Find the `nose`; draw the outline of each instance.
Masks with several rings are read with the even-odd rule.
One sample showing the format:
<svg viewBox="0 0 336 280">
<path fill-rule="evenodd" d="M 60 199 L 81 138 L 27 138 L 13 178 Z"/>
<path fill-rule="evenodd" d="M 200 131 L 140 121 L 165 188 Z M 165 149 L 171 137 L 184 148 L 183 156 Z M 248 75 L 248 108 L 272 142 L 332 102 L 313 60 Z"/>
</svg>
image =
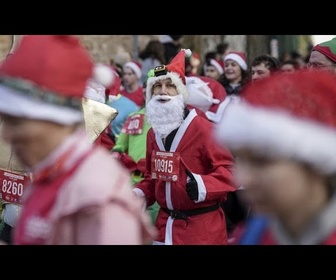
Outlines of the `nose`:
<svg viewBox="0 0 336 280">
<path fill-rule="evenodd" d="M 257 74 L 253 74 L 252 77 L 252 81 L 256 81 L 260 79 L 259 75 Z"/>
<path fill-rule="evenodd" d="M 162 85 L 160 93 L 160 95 L 167 95 L 168 93 L 168 87 L 166 85 Z"/>
</svg>

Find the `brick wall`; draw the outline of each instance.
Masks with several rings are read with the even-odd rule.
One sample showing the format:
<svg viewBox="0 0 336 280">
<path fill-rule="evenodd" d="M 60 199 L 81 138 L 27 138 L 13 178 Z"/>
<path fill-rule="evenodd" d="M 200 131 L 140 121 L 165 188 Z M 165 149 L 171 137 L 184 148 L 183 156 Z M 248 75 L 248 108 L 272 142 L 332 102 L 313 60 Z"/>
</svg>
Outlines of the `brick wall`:
<svg viewBox="0 0 336 280">
<path fill-rule="evenodd" d="M 78 35 L 81 40 L 90 52 L 94 60 L 98 62 L 108 63 L 116 54 L 124 51 L 128 52 L 133 56 L 135 52 L 134 47 L 134 35 Z M 10 49 L 12 36 L 10 35 L 0 35 L 0 59 L 3 60 L 6 56 Z M 144 48 L 148 41 L 153 38 L 158 38 L 158 35 L 137 35 L 138 51 Z"/>
</svg>

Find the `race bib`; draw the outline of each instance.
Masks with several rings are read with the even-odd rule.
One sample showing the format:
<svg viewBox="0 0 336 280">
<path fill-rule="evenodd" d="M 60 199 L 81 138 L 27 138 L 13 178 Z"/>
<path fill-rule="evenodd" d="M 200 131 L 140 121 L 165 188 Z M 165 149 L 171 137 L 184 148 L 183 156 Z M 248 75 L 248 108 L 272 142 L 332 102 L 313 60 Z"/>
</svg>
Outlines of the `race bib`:
<svg viewBox="0 0 336 280">
<path fill-rule="evenodd" d="M 31 180 L 29 176 L 14 172 L 0 169 L 0 182 L 1 186 L 0 193 L 0 199 L 7 202 L 18 204 L 22 204 L 22 198 L 24 191 L 24 190 L 31 182 Z"/>
<path fill-rule="evenodd" d="M 176 181 L 178 180 L 180 161 L 180 153 L 176 152 L 153 151 L 151 157 L 151 169 L 152 179 L 160 179 L 166 181 Z"/>
<path fill-rule="evenodd" d="M 125 122 L 122 128 L 121 132 L 130 135 L 135 135 L 142 134 L 143 130 L 144 122 L 144 115 L 142 114 L 135 114 L 135 115 L 128 117 Z"/>
</svg>

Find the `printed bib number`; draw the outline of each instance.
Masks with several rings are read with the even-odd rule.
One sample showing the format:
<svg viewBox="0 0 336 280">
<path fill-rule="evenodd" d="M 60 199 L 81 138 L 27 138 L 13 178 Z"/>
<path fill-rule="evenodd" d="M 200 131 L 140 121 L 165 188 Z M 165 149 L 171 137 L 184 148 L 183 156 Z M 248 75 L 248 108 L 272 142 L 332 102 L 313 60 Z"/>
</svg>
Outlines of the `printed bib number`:
<svg viewBox="0 0 336 280">
<path fill-rule="evenodd" d="M 18 204 L 22 204 L 22 198 L 24 191 L 25 188 L 30 184 L 31 180 L 29 176 L 17 173 L 10 171 L 0 169 L 0 182 L 1 186 L 0 193 L 0 198 L 4 201 L 13 203 Z"/>
<path fill-rule="evenodd" d="M 152 179 L 160 179 L 166 181 L 177 181 L 178 179 L 179 170 L 180 162 L 180 154 L 177 152 L 170 152 L 154 151 L 152 152 L 151 161 L 151 169 Z"/>
<path fill-rule="evenodd" d="M 137 114 L 127 118 L 122 128 L 121 132 L 130 135 L 135 135 L 142 134 L 143 130 L 144 122 L 144 115 L 142 114 Z"/>
</svg>

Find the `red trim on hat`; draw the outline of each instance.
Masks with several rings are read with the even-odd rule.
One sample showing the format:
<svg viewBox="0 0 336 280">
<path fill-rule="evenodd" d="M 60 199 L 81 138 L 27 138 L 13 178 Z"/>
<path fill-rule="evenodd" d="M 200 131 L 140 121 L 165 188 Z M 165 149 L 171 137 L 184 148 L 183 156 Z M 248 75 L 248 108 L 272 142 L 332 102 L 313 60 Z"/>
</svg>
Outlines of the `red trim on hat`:
<svg viewBox="0 0 336 280">
<path fill-rule="evenodd" d="M 333 54 L 330 49 L 330 48 L 326 46 L 317 45 L 311 50 L 313 51 L 317 51 L 324 55 L 328 58 L 335 63 L 336 63 L 336 54 Z"/>
</svg>

